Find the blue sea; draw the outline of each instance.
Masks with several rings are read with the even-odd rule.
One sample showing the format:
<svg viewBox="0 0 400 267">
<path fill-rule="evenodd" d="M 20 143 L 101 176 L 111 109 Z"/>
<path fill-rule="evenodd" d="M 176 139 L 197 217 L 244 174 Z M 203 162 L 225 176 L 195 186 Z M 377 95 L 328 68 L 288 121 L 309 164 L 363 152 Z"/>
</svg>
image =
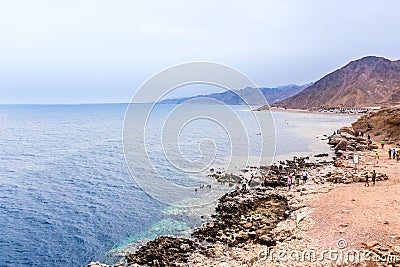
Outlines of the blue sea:
<svg viewBox="0 0 400 267">
<path fill-rule="evenodd" d="M 228 160 L 230 151 L 226 130 L 208 121 L 186 127 L 179 140 L 180 152 L 186 159 L 177 156 L 167 160 L 158 142 L 165 115 L 177 108 L 172 105 L 159 105 L 152 113 L 145 139 L 135 141 L 147 143 L 147 152 L 157 170 L 142 167 L 143 159 L 133 148 L 126 164 L 123 143 L 124 119 L 128 104 L 94 104 L 90 105 L 0 105 L 0 266 L 86 266 L 91 261 L 104 261 L 112 263 L 113 255 L 140 240 L 150 239 L 161 234 L 187 235 L 191 228 L 201 223 L 199 213 L 187 208 L 171 205 L 143 189 L 137 177 L 148 179 L 156 175 L 165 177 L 175 182 L 186 179 L 182 184 L 193 187 L 202 182 L 211 182 L 206 176 L 209 166 L 223 166 Z M 276 153 L 276 159 L 301 155 L 306 156 L 330 151 L 323 135 L 329 135 L 335 130 L 356 120 L 357 116 L 347 115 L 279 112 L 272 114 L 274 123 L 268 122 L 265 138 L 273 138 L 266 147 L 268 156 Z M 192 176 L 184 175 L 168 164 L 172 163 L 184 165 L 188 157 L 193 162 L 198 162 L 199 146 L 197 139 L 206 140 L 213 139 L 215 146 L 205 143 L 204 151 L 211 147 L 216 152 L 205 172 Z M 202 113 L 223 115 L 227 111 L 218 106 L 194 105 L 193 110 Z M 245 121 L 252 112 L 245 106 L 229 107 Z M 211 202 L 200 211 L 206 213 L 214 210 Z M 216 186 L 215 191 L 219 194 L 228 188 Z M 249 126 L 251 136 L 261 136 Z M 134 110 L 139 111 L 147 105 L 137 105 Z M 253 144 L 249 150 L 257 152 L 258 146 Z M 236 146 L 242 149 L 248 146 L 240 143 Z M 236 124 L 232 122 L 228 126 L 235 130 Z M 184 204 L 186 195 L 179 197 Z"/>
</svg>

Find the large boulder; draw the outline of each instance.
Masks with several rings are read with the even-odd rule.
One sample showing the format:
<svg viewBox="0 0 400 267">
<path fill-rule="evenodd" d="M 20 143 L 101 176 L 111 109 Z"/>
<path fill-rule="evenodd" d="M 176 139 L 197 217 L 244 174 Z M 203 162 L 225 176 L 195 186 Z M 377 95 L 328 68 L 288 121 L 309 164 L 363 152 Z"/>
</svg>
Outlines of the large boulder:
<svg viewBox="0 0 400 267">
<path fill-rule="evenodd" d="M 374 144 L 370 144 L 369 146 L 368 144 L 368 149 L 371 150 L 373 150 L 378 149 L 378 145 Z"/>
<path fill-rule="evenodd" d="M 356 139 L 357 143 L 365 145 L 367 145 L 367 139 L 363 137 L 356 137 Z"/>
<path fill-rule="evenodd" d="M 345 138 L 349 140 L 356 140 L 356 137 L 355 136 L 348 133 L 344 133 L 346 132 L 340 134 L 340 135 Z"/>
<path fill-rule="evenodd" d="M 355 132 L 353 128 L 351 127 L 343 127 L 337 131 L 339 132 L 337 133 L 341 134 L 346 133 L 353 136 L 353 137 L 355 136 Z"/>
<path fill-rule="evenodd" d="M 336 145 L 334 149 L 335 149 L 335 151 L 341 150 L 343 151 L 347 150 L 348 145 L 349 147 L 349 142 L 347 140 L 343 139 L 341 139 L 339 143 Z"/>
<path fill-rule="evenodd" d="M 332 135 L 329 139 L 329 140 L 328 144 L 331 145 L 337 145 L 343 138 L 339 135 Z"/>
</svg>

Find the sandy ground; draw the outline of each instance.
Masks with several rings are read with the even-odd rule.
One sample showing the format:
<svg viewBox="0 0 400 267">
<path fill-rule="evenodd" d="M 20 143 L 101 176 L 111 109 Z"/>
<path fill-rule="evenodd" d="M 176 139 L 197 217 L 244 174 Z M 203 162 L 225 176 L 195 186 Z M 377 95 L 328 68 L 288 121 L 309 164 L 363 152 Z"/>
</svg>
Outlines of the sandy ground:
<svg viewBox="0 0 400 267">
<path fill-rule="evenodd" d="M 368 187 L 363 183 L 353 183 L 333 190 L 328 193 L 316 195 L 306 200 L 305 204 L 312 209 L 311 217 L 314 222 L 313 227 L 308 231 L 307 235 L 313 240 L 314 246 L 323 249 L 336 248 L 337 241 L 340 239 L 346 239 L 349 248 L 354 249 L 362 249 L 362 242 L 368 242 L 377 241 L 387 245 L 400 245 L 400 162 L 388 158 L 387 150 L 387 146 L 383 149 L 379 149 L 380 159 L 376 165 L 375 152 L 361 152 L 359 169 L 366 169 L 386 173 L 390 179 L 386 181 L 380 181 L 375 184 Z"/>
</svg>

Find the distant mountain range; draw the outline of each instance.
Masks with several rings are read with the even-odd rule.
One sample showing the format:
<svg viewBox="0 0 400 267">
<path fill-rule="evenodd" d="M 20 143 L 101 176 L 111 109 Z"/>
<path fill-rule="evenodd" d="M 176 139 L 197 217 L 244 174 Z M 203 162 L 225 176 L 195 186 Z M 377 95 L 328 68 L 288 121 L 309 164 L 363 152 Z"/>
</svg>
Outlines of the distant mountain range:
<svg viewBox="0 0 400 267">
<path fill-rule="evenodd" d="M 192 99 L 199 99 L 198 103 L 202 103 L 205 101 L 200 98 L 214 99 L 229 105 L 240 105 L 245 104 L 242 97 L 251 105 L 261 105 L 265 104 L 265 100 L 261 99 L 259 92 L 261 91 L 268 103 L 273 103 L 277 101 L 283 100 L 287 98 L 295 95 L 302 91 L 313 84 L 311 82 L 310 84 L 300 85 L 291 85 L 281 86 L 274 88 L 261 88 L 257 89 L 248 87 L 240 90 L 234 91 L 227 91 L 220 93 L 216 93 L 205 95 L 198 95 L 190 97 L 179 98 L 173 99 L 167 99 L 160 102 L 162 104 L 179 104 Z"/>
<path fill-rule="evenodd" d="M 400 103 L 400 60 L 393 61 L 380 57 L 368 56 L 358 60 L 352 61 L 345 66 L 327 75 L 299 93 L 282 101 L 275 102 L 272 106 L 293 109 L 305 109 L 314 110 L 322 108 L 358 108 L 379 107 L 392 106 Z"/>
<path fill-rule="evenodd" d="M 262 93 L 270 105 L 274 107 L 280 107 L 292 109 L 299 109 L 312 110 L 336 108 L 357 108 L 388 107 L 400 104 L 400 60 L 394 61 L 389 60 L 382 57 L 371 56 L 367 56 L 349 63 L 343 67 L 325 76 L 316 82 L 304 85 L 290 85 L 273 88 L 258 88 Z M 168 104 L 178 104 L 189 100 L 199 98 L 198 103 L 206 102 L 200 98 L 214 99 L 230 105 L 239 105 L 244 104 L 242 97 L 245 97 L 249 104 L 254 105 L 260 105 L 264 104 L 264 100 L 260 98 L 258 89 L 252 88 L 245 88 L 240 90 L 206 95 L 200 95 L 189 97 L 163 100 L 161 103 Z M 268 109 L 268 106 L 263 106 L 256 110 L 261 110 Z"/>
</svg>

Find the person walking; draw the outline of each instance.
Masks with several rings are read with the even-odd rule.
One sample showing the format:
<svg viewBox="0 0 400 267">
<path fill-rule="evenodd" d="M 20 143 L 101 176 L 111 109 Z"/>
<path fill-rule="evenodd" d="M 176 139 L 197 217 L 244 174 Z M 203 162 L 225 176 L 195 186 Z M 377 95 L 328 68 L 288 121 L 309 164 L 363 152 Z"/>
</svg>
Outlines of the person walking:
<svg viewBox="0 0 400 267">
<path fill-rule="evenodd" d="M 389 159 L 391 159 L 392 155 L 392 150 L 390 147 L 388 151 Z"/>
<path fill-rule="evenodd" d="M 393 149 L 392 152 L 392 158 L 395 159 L 396 153 L 396 149 Z"/>
<path fill-rule="evenodd" d="M 376 162 L 376 164 L 379 164 L 379 157 L 380 157 L 377 151 L 375 156 Z"/>
</svg>

